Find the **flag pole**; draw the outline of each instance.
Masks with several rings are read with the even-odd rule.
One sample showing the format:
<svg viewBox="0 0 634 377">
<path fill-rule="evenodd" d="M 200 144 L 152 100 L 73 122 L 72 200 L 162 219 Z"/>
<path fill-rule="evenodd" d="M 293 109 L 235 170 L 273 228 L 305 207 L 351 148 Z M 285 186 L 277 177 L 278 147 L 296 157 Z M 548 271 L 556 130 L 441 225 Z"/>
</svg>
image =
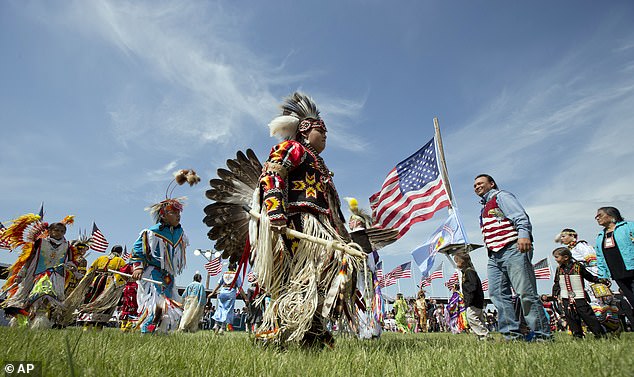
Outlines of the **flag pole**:
<svg viewBox="0 0 634 377">
<path fill-rule="evenodd" d="M 447 170 L 442 141 L 438 119 L 437 116 L 433 118 L 435 133 L 435 137 L 438 150 L 438 160 L 444 185 L 446 190 L 449 197 L 450 202 L 449 209 L 451 210 L 455 205 L 453 194 L 451 188 Z"/>
</svg>

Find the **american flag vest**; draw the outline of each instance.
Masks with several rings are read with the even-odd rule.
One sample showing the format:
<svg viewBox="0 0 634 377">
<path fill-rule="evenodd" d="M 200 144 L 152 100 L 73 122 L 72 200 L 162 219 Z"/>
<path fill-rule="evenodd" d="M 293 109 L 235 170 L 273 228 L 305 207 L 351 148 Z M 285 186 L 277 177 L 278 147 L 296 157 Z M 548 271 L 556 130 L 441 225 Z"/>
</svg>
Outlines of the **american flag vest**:
<svg viewBox="0 0 634 377">
<path fill-rule="evenodd" d="M 490 252 L 497 252 L 501 250 L 506 246 L 514 242 L 518 239 L 518 233 L 513 224 L 504 214 L 499 207 L 497 201 L 497 193 L 483 206 L 480 218 L 480 225 L 486 247 Z"/>
</svg>

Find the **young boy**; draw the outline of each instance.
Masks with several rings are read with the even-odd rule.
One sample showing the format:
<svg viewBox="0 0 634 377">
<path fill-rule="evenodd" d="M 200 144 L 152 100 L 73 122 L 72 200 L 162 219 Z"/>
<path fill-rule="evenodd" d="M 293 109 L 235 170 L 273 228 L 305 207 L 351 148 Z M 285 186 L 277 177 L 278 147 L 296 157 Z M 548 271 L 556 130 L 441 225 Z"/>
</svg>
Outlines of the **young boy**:
<svg viewBox="0 0 634 377">
<path fill-rule="evenodd" d="M 573 259 L 571 252 L 567 247 L 561 247 L 554 250 L 552 254 L 559 266 L 556 271 L 552 293 L 554 297 L 561 301 L 565 314 L 569 328 L 575 338 L 583 338 L 582 319 L 596 338 L 600 338 L 605 337 L 606 333 L 605 329 L 600 324 L 588 302 L 584 287 L 584 279 L 594 283 L 610 283 L 605 279 L 601 279 L 589 273 L 581 263 Z"/>
<path fill-rule="evenodd" d="M 486 318 L 484 314 L 484 294 L 479 276 L 475 270 L 470 257 L 468 253 L 460 252 L 454 256 L 455 265 L 463 272 L 462 287 L 462 291 L 467 309 L 467 317 L 468 323 L 472 330 L 477 335 L 479 340 L 487 340 L 489 337 L 489 332 L 486 326 Z"/>
</svg>

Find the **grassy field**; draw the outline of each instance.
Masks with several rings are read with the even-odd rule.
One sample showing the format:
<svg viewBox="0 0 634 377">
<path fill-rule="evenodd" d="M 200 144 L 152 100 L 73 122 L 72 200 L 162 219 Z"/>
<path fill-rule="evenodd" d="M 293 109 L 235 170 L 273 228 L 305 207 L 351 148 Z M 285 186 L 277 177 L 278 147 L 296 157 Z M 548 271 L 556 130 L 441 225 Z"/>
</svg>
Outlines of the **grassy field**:
<svg viewBox="0 0 634 377">
<path fill-rule="evenodd" d="M 100 332 L 74 328 L 63 330 L 29 331 L 0 327 L 0 352 L 4 361 L 42 361 L 44 376 L 316 376 L 388 376 L 392 377 L 413 376 L 491 376 L 634 376 L 634 333 L 624 333 L 620 339 L 576 341 L 566 334 L 557 334 L 555 343 L 479 342 L 473 336 L 442 334 L 404 334 L 386 333 L 380 340 L 362 341 L 348 337 L 338 337 L 335 350 L 309 351 L 293 347 L 283 351 L 255 346 L 246 333 L 231 333 L 215 335 L 208 331 L 191 334 L 174 334 L 166 336 L 143 336 L 138 333 L 122 333 L 114 329 L 107 329 Z"/>
</svg>

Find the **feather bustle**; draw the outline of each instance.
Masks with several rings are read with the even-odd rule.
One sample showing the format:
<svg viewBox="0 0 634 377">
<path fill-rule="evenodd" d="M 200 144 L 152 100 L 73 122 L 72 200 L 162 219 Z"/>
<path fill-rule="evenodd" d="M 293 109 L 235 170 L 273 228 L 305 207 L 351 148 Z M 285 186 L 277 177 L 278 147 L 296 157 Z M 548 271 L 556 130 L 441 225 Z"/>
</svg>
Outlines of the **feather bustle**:
<svg viewBox="0 0 634 377">
<path fill-rule="evenodd" d="M 259 178 L 262 170 L 262 166 L 254 152 L 250 148 L 244 152 L 238 151 L 235 159 L 230 159 L 226 161 L 227 168 L 218 168 L 217 177 L 209 180 L 210 188 L 204 195 L 214 202 L 206 206 L 204 210 L 205 214 L 203 221 L 209 227 L 208 238 L 214 241 L 214 248 L 222 253 L 222 257 L 231 261 L 236 261 L 240 259 L 248 236 L 249 216 L 244 210 L 245 205 L 251 205 L 253 194 L 259 184 Z"/>
</svg>

